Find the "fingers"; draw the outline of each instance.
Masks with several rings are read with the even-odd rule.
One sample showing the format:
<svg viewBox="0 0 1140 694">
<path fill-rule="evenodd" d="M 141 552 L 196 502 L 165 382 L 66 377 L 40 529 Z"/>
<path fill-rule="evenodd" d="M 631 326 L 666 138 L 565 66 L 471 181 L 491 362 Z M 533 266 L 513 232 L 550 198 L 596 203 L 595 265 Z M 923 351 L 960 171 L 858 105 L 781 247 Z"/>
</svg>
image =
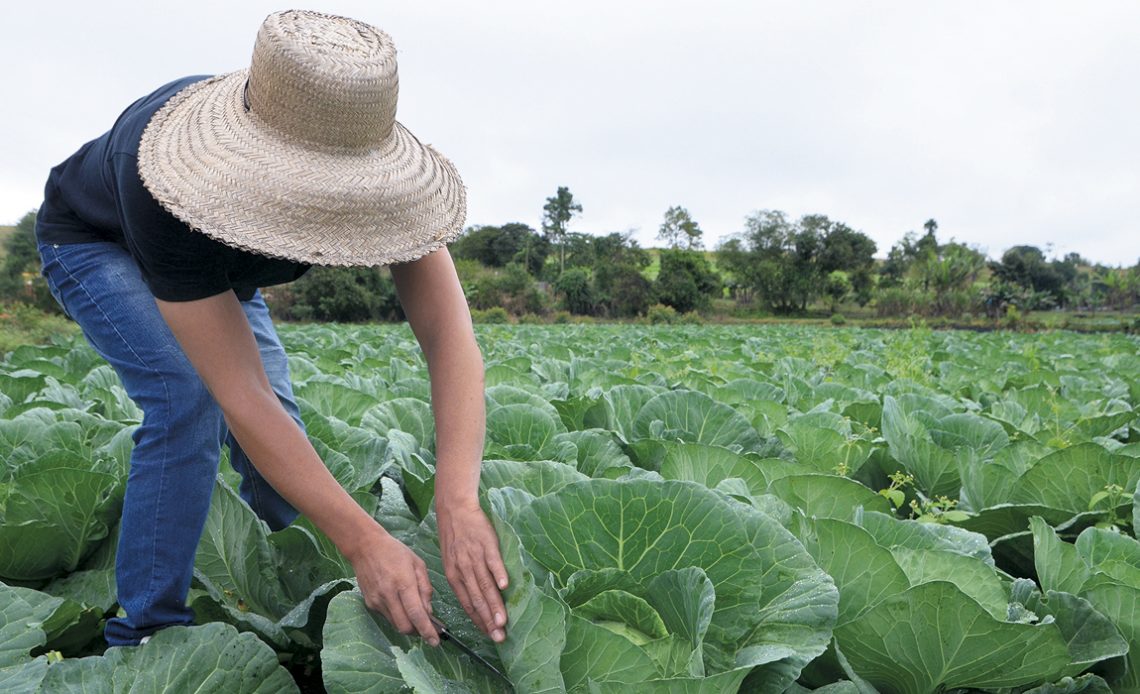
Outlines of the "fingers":
<svg viewBox="0 0 1140 694">
<path fill-rule="evenodd" d="M 379 612 L 401 633 L 408 635 L 417 634 L 434 646 L 439 645 L 439 635 L 429 617 L 433 610 L 431 600 L 433 591 L 425 564 L 408 550 L 404 564 L 397 563 L 391 572 L 370 580 L 364 580 L 358 575 L 366 605 L 371 609 Z"/>
<path fill-rule="evenodd" d="M 497 545 L 493 545 L 490 549 L 487 559 L 487 564 L 491 572 L 494 577 L 500 591 L 506 589 L 509 585 L 509 577 L 504 563 L 502 559 Z"/>
<path fill-rule="evenodd" d="M 416 564 L 416 568 L 417 578 L 421 600 L 428 610 L 429 614 L 434 614 L 432 602 L 433 589 L 427 572 L 426 565 L 421 562 Z"/>
<path fill-rule="evenodd" d="M 414 586 L 406 588 L 398 594 L 407 620 L 416 632 L 433 646 L 439 645 L 439 636 L 429 617 L 429 612 L 418 589 Z"/>
<path fill-rule="evenodd" d="M 508 587 L 509 581 L 508 574 L 502 560 L 495 531 L 481 510 L 477 509 L 471 515 L 458 511 L 441 522 L 440 530 L 445 572 L 449 583 L 473 623 L 496 642 L 503 642 L 506 637 L 507 612 L 500 591 Z"/>
<path fill-rule="evenodd" d="M 470 562 L 466 567 L 461 567 L 463 589 L 469 601 L 463 607 L 482 630 L 498 643 L 505 640 L 506 611 L 498 588 L 485 559 L 481 558 Z"/>
</svg>

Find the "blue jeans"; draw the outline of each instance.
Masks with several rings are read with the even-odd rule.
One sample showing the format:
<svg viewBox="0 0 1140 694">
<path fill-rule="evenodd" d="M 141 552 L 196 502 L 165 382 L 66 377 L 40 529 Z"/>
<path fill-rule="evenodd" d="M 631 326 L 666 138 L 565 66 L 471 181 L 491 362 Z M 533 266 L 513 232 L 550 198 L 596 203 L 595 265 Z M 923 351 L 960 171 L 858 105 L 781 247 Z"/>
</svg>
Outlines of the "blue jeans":
<svg viewBox="0 0 1140 694">
<path fill-rule="evenodd" d="M 193 616 L 186 604 L 198 542 L 204 526 L 223 443 L 229 446 L 231 463 L 242 478 L 239 494 L 273 530 L 286 527 L 298 512 L 267 483 L 229 433 L 221 411 L 164 322 L 134 260 L 118 245 L 106 242 L 74 244 L 40 244 L 43 272 L 53 296 L 81 328 L 88 342 L 115 370 L 129 395 L 145 415 L 135 434 L 120 528 L 116 568 L 118 602 L 127 615 L 109 620 L 104 631 L 109 645 L 132 645 L 163 626 L 192 623 Z M 257 341 L 268 378 L 283 405 L 299 426 L 301 421 L 292 393 L 286 357 L 259 292 L 242 306 Z"/>
</svg>

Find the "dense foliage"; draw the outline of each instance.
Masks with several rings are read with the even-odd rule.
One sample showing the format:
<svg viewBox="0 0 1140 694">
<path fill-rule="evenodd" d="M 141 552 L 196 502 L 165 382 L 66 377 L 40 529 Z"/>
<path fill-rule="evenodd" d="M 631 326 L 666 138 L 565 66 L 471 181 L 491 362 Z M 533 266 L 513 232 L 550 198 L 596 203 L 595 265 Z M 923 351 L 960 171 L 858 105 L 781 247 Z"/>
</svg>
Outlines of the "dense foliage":
<svg viewBox="0 0 1140 694">
<path fill-rule="evenodd" d="M 4 239 L 3 251 L 0 255 L 0 302 L 17 302 L 33 306 L 45 311 L 60 312 L 47 287 L 46 283 L 39 274 L 39 257 L 36 247 L 34 231 L 36 212 L 32 211 L 24 215 L 14 228 L 10 236 Z"/>
<path fill-rule="evenodd" d="M 755 317 L 768 312 L 784 315 L 826 310 L 830 313 L 854 311 L 890 319 L 921 317 L 1018 325 L 1024 312 L 1056 308 L 1085 312 L 1108 310 L 1127 312 L 1140 306 L 1140 267 L 1093 265 L 1074 252 L 1055 260 L 1035 246 L 1021 245 L 1006 250 L 999 261 L 989 260 L 977 249 L 958 242 L 939 240 L 936 220 L 926 221 L 923 235 L 908 232 L 877 261 L 877 246 L 869 236 L 825 215 L 808 214 L 795 221 L 779 210 L 760 210 L 746 217 L 743 231 L 721 241 L 713 251 L 703 251 L 703 229 L 684 206 L 668 207 L 657 236 L 667 248 L 641 249 L 632 231 L 599 234 L 570 230 L 570 224 L 584 207 L 564 185 L 545 201 L 541 233 L 521 222 L 471 226 L 450 247 L 469 303 L 481 312 L 501 308 L 510 317 L 532 323 L 567 314 L 607 319 L 650 318 L 651 307 L 707 316 Z M 383 269 L 317 268 L 294 285 L 273 288 L 268 295 L 274 313 L 284 319 L 347 322 L 402 319 L 390 277 Z M 0 277 L 0 302 L 19 301 L 49 311 L 58 311 L 39 273 L 34 238 L 34 212 L 29 212 L 4 239 Z"/>
<path fill-rule="evenodd" d="M 497 646 L 472 629 L 445 583 L 432 509 L 434 431 L 423 359 L 407 327 L 333 328 L 314 325 L 282 329 L 310 438 L 335 476 L 377 519 L 426 558 L 435 585 L 437 614 L 513 680 L 519 692 L 832 692 L 866 694 L 1140 692 L 1140 545 L 1135 538 L 1140 518 L 1140 340 L 1131 336 L 1026 335 L 701 327 L 484 326 L 477 332 L 486 357 L 488 427 L 481 486 L 511 574 L 509 639 Z M 14 692 L 192 691 L 281 692 L 324 685 L 329 691 L 496 692 L 500 683 L 448 644 L 434 649 L 395 632 L 363 607 L 344 559 L 310 523 L 270 533 L 235 493 L 233 471 L 222 469 L 199 550 L 191 601 L 200 625 L 168 629 L 142 648 L 104 650 L 100 623 L 114 611 L 115 522 L 138 410 L 127 400 L 112 371 L 84 346 L 67 341 L 56 346 L 19 348 L 0 365 L 0 689 Z"/>
</svg>

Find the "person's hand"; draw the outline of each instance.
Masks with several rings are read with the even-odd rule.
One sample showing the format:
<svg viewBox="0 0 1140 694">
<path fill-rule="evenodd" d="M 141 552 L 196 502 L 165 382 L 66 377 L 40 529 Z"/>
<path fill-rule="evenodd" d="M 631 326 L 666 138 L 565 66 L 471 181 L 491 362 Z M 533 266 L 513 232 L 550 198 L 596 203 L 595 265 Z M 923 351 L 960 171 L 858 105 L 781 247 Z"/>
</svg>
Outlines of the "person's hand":
<svg viewBox="0 0 1140 694">
<path fill-rule="evenodd" d="M 359 551 L 348 558 L 353 566 L 359 587 L 368 608 L 381 613 L 399 632 L 408 635 L 417 633 L 433 646 L 439 645 L 439 636 L 429 617 L 432 612 L 431 600 L 433 591 L 424 561 L 408 547 L 377 526 L 377 536 L 364 543 Z"/>
<path fill-rule="evenodd" d="M 437 513 L 442 559 L 446 576 L 461 605 L 471 618 L 473 623 L 496 642 L 505 641 L 507 614 L 500 592 L 508 586 L 507 572 L 501 557 L 497 535 L 493 527 L 477 502 L 465 505 L 449 505 L 437 502 Z"/>
</svg>

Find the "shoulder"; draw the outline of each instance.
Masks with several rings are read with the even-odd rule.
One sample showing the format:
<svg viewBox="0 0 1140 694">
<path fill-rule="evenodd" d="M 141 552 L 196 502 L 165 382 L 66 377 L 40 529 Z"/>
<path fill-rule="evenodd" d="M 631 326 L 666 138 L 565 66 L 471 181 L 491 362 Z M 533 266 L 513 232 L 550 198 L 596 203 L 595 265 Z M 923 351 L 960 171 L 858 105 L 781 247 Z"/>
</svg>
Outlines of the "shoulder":
<svg viewBox="0 0 1140 694">
<path fill-rule="evenodd" d="M 143 131 L 155 112 L 180 91 L 190 85 L 210 77 L 210 75 L 196 75 L 181 78 L 167 83 L 135 101 L 122 112 L 108 134 L 110 141 L 110 154 L 125 154 L 136 156 Z"/>
</svg>

